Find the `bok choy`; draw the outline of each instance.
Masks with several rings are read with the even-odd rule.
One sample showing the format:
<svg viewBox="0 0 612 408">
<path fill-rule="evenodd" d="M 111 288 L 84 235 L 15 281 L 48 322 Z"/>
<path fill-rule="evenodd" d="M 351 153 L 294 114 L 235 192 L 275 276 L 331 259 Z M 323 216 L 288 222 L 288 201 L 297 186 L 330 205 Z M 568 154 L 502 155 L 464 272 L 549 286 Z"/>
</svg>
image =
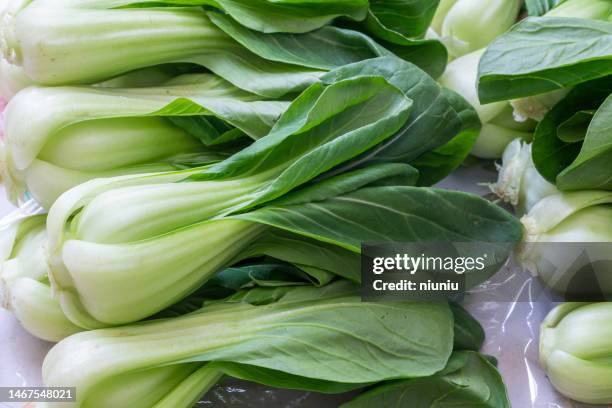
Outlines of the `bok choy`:
<svg viewBox="0 0 612 408">
<path fill-rule="evenodd" d="M 26 217 L 7 226 L 0 232 L 0 241 L 2 245 L 2 251 L 0 261 L 0 305 L 12 311 L 25 329 L 35 336 L 48 341 L 58 341 L 69 335 L 82 330 L 67 319 L 62 310 L 58 301 L 53 298 L 48 277 L 48 269 L 45 248 L 46 240 L 45 219 L 44 215 Z"/>
<path fill-rule="evenodd" d="M 607 302 L 599 303 L 565 303 L 552 310 L 543 322 L 540 332 L 540 364 L 547 374 L 551 382 L 560 393 L 574 400 L 590 404 L 612 404 L 612 366 L 611 361 L 612 353 L 610 317 L 612 310 L 612 303 Z"/>
<path fill-rule="evenodd" d="M 78 398 L 81 405 L 88 406 L 88 399 L 105 390 L 105 383 L 122 378 L 164 375 L 171 368 L 195 362 L 222 362 L 235 363 L 244 368 L 258 368 L 272 376 L 274 372 L 287 373 L 286 380 L 299 384 L 297 377 L 303 377 L 302 388 L 323 383 L 340 383 L 355 387 L 387 379 L 430 376 L 444 368 L 452 350 L 453 338 L 453 314 L 445 303 L 360 303 L 357 286 L 345 281 L 339 281 L 321 288 L 301 287 L 258 288 L 240 292 L 226 300 L 207 304 L 199 311 L 177 318 L 140 323 L 128 326 L 79 333 L 62 341 L 51 350 L 44 362 L 43 377 L 46 385 L 74 384 L 79 391 Z M 325 363 L 333 353 L 333 364 Z M 186 375 L 180 373 L 179 380 Z"/>
<path fill-rule="evenodd" d="M 222 146 L 211 146 L 247 135 L 255 139 L 267 134 L 289 103 L 281 101 L 270 101 L 236 88 L 218 77 L 206 74 L 179 76 L 159 86 L 139 88 L 59 87 L 50 88 L 32 87 L 19 93 L 8 105 L 5 114 L 5 140 L 3 172 L 12 201 L 17 202 L 28 192 L 47 209 L 62 192 L 89 179 L 127 174 L 167 171 L 222 160 L 235 150 Z M 32 108 L 46 113 L 31 117 Z"/>
<path fill-rule="evenodd" d="M 350 255 L 358 256 L 361 242 L 410 241 L 428 241 L 436 239 L 491 242 L 517 242 L 521 235 L 520 226 L 510 215 L 481 199 L 460 193 L 407 187 L 369 187 L 350 192 L 363 184 L 385 178 L 369 170 L 357 175 L 340 176 L 317 188 L 306 189 L 261 209 L 222 218 L 217 218 L 173 229 L 170 224 L 117 232 L 98 240 L 95 231 L 104 228 L 100 220 L 88 219 L 87 209 L 79 213 L 63 235 L 55 235 L 56 215 L 52 209 L 49 220 L 52 250 L 51 275 L 65 312 L 72 321 L 87 328 L 131 322 L 152 315 L 190 293 L 223 267 L 250 256 L 267 254 L 297 265 L 308 273 L 312 267 L 355 280 L 359 280 L 359 268 L 347 269 L 348 265 L 359 265 Z M 293 245 L 301 256 L 284 251 L 270 252 L 270 246 L 278 245 L 278 230 L 294 233 Z M 462 224 L 453 223 L 454 230 L 446 230 L 456 208 L 461 208 L 466 217 Z M 334 244 L 330 246 L 304 243 L 300 246 L 299 235 Z M 508 249 L 501 245 L 497 258 L 505 259 Z M 494 273 L 500 265 L 496 263 L 487 273 Z M 476 284 L 475 279 L 468 276 L 468 284 Z M 436 212 L 435 220 L 429 211 L 434 208 Z"/>
<path fill-rule="evenodd" d="M 365 370 L 367 376 L 384 377 L 386 371 L 400 370 L 396 377 L 409 377 L 416 382 L 435 385 L 441 376 L 459 382 L 461 377 L 473 379 L 496 395 L 490 401 L 504 401 L 505 393 L 494 368 L 474 352 L 456 351 L 447 362 L 447 349 L 453 341 L 457 347 L 457 334 L 471 329 L 482 330 L 477 322 L 465 312 L 453 307 L 449 317 L 447 304 L 403 303 L 363 303 L 358 301 L 356 287 L 342 280 L 320 288 L 280 286 L 239 290 L 226 299 L 199 304 L 195 312 L 173 319 L 147 322 L 116 329 L 96 330 L 83 337 L 72 336 L 56 346 L 45 361 L 45 383 L 60 381 L 82 364 L 91 366 L 96 356 L 85 351 L 90 347 L 102 346 L 109 355 L 114 355 L 112 348 L 123 347 L 120 343 L 137 341 L 132 345 L 144 352 L 150 351 L 165 359 L 173 358 L 166 348 L 147 339 L 152 329 L 188 330 L 198 338 L 199 350 L 184 343 L 184 351 L 192 353 L 194 362 L 180 361 L 155 367 L 142 361 L 148 368 L 143 370 L 127 368 L 138 360 L 124 354 L 119 365 L 114 360 L 112 372 L 101 371 L 102 377 L 94 377 L 96 369 L 88 372 L 78 388 L 88 390 L 79 403 L 85 407 L 103 407 L 126 401 L 137 407 L 188 407 L 224 375 L 271 386 L 329 393 L 339 393 L 364 386 L 361 371 Z M 216 316 L 224 320 L 234 313 L 245 322 L 232 327 L 241 329 L 241 343 L 227 342 L 228 337 L 210 336 L 209 326 L 223 324 Z M 64 370 L 68 347 L 82 352 L 86 359 Z M 241 361 L 242 348 L 262 342 L 255 361 Z M 333 350 L 335 364 L 346 368 L 341 373 L 316 356 L 325 351 Z M 414 370 L 425 370 L 438 364 L 432 358 L 447 366 L 431 377 L 422 377 Z M 435 353 L 419 339 L 428 338 L 431 331 L 418 329 L 430 325 L 434 334 L 445 334 L 432 340 Z M 274 322 L 280 318 L 288 320 L 282 336 L 268 337 L 279 330 Z M 396 355 L 404 349 L 410 353 L 412 362 L 403 366 Z M 398 329 L 392 322 L 396 317 L 411 324 L 401 324 L 401 339 L 397 337 Z M 374 353 L 355 353 L 356 348 L 373 346 Z M 286 350 L 282 359 L 275 359 L 277 346 Z M 223 354 L 222 361 L 207 362 L 202 360 L 217 359 L 210 352 Z M 366 318 L 356 327 L 353 322 L 366 311 Z M 370 330 L 384 320 L 385 331 Z M 215 340 L 227 344 L 209 351 Z M 480 395 L 469 398 L 470 392 L 465 392 L 466 401 L 476 401 Z M 245 327 L 253 327 L 252 334 L 246 334 Z M 293 342 L 285 341 L 295 336 L 300 340 Z M 228 284 L 233 287 L 232 279 L 226 274 Z M 405 342 L 406 338 L 415 338 L 416 342 Z M 480 368 L 484 375 L 477 374 L 475 368 Z M 482 340 L 472 347 L 480 347 Z M 108 336 L 116 337 L 112 342 Z"/>
<path fill-rule="evenodd" d="M 324 7 L 316 3 L 258 1 L 260 9 L 255 9 L 246 2 L 225 1 L 219 2 L 146 2 L 135 0 L 102 0 L 74 1 L 34 0 L 23 6 L 5 11 L 2 50 L 9 63 L 22 67 L 29 78 L 38 84 L 55 85 L 98 82 L 135 69 L 163 64 L 187 63 L 205 67 L 239 87 L 264 96 L 275 97 L 303 90 L 326 71 L 351 63 L 392 53 L 361 32 L 325 25 L 334 16 L 352 16 L 360 20 L 366 17 L 368 3 L 364 0 L 326 2 Z M 392 43 L 395 52 L 410 59 L 414 45 L 411 39 Z M 203 10 L 202 5 L 219 6 L 229 14 Z M 311 29 L 303 29 L 314 11 Z M 270 9 L 274 14 L 264 14 L 264 9 Z M 293 34 L 296 28 L 304 34 Z M 300 18 L 291 11 L 296 9 Z M 270 23 L 278 24 L 274 30 Z"/>
<path fill-rule="evenodd" d="M 310 237 L 322 237 L 343 248 L 358 253 L 360 241 L 425 239 L 436 236 L 433 231 L 398 230 L 382 233 L 378 224 L 368 232 L 357 229 L 345 234 L 328 236 L 337 221 L 331 216 L 329 230 L 304 231 L 286 222 L 297 214 L 312 211 L 311 219 L 322 219 L 338 210 L 341 218 L 357 217 L 362 224 L 371 222 L 362 218 L 374 205 L 370 197 L 336 209 L 335 197 L 381 180 L 390 180 L 399 186 L 417 182 L 417 171 L 406 163 L 440 143 L 432 139 L 422 126 L 435 120 L 439 132 L 435 138 L 448 138 L 461 129 L 461 118 L 432 79 L 413 66 L 396 58 L 384 58 L 351 65 L 331 72 L 296 98 L 267 135 L 224 161 L 206 168 L 142 176 L 133 176 L 96 180 L 80 185 L 61 196 L 51 209 L 48 222 L 51 275 L 58 288 L 66 314 L 83 327 L 125 323 L 143 318 L 162 309 L 199 286 L 220 268 L 237 260 L 266 229 L 256 224 L 267 224 Z M 478 224 L 492 227 L 490 232 L 480 229 L 473 231 L 474 240 L 490 236 L 492 241 L 516 242 L 520 237 L 520 229 L 504 215 L 491 208 L 494 220 Z M 438 195 L 401 188 L 381 195 L 393 209 L 406 206 L 406 215 L 421 207 L 410 196 L 428 198 L 429 205 L 447 211 Z M 134 270 L 151 277 L 143 279 L 152 285 L 139 291 L 143 296 L 123 296 L 121 302 L 111 301 L 119 291 L 128 290 L 131 295 L 143 283 Z M 275 200 L 272 204 L 304 208 L 293 215 L 290 210 L 251 209 Z M 466 213 L 478 217 L 474 208 L 488 212 L 486 204 L 465 199 Z M 411 122 L 413 102 L 406 95 L 423 95 L 417 109 L 425 111 Z M 282 196 L 316 178 L 320 181 L 284 201 Z M 87 272 L 98 268 L 101 257 L 107 257 L 100 275 Z M 424 106 L 428 98 L 435 98 L 435 105 Z M 322 201 L 318 206 L 308 207 L 312 201 Z M 398 214 L 400 226 L 408 221 Z M 286 218 L 276 218 L 280 210 Z M 168 267 L 177 274 L 167 275 Z M 353 194 L 372 194 L 367 190 Z M 154 263 L 144 268 L 146 260 Z M 227 214 L 241 214 L 224 218 Z"/>
</svg>

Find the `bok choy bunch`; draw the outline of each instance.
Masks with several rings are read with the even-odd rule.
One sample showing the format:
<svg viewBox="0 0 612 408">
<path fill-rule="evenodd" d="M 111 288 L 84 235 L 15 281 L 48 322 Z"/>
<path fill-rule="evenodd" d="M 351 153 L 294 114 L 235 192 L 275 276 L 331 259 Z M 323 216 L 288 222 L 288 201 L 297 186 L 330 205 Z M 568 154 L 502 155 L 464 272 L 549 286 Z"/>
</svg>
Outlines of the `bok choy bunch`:
<svg viewBox="0 0 612 408">
<path fill-rule="evenodd" d="M 64 227 L 54 210 L 64 196 L 52 208 L 49 219 L 52 278 L 65 313 L 75 323 L 86 328 L 126 323 L 147 317 L 178 301 L 200 286 L 223 267 L 252 256 L 267 255 L 295 264 L 309 274 L 317 271 L 340 275 L 355 281 L 359 279 L 358 256 L 361 242 L 418 242 L 438 239 L 517 243 L 521 236 L 520 226 L 509 214 L 479 198 L 456 192 L 413 187 L 359 187 L 374 182 L 406 176 L 405 170 L 393 165 L 372 167 L 332 179 L 317 187 L 306 188 L 254 211 L 243 212 L 233 216 L 218 217 L 172 229 L 171 219 L 164 224 L 152 225 L 105 234 L 107 228 L 98 220 L 89 218 L 89 207 L 77 213 L 65 232 L 55 229 Z M 499 261 L 484 273 L 488 276 L 495 272 L 508 254 L 507 246 L 501 245 L 496 256 Z M 452 216 L 460 207 L 466 218 L 457 224 Z M 484 277 L 468 275 L 468 284 L 478 283 Z M 283 249 L 289 242 L 293 251 Z"/>
<path fill-rule="evenodd" d="M 320 288 L 287 286 L 242 290 L 224 300 L 204 303 L 202 308 L 184 316 L 80 333 L 63 340 L 51 350 L 44 362 L 43 377 L 46 385 L 73 384 L 78 388 L 78 405 L 83 406 L 101 407 L 125 393 L 139 406 L 152 406 L 163 398 L 173 398 L 173 407 L 187 406 L 194 400 L 193 395 L 179 393 L 180 388 L 195 390 L 196 398 L 224 374 L 257 381 L 268 385 L 325 392 L 341 392 L 388 379 L 425 377 L 435 374 L 445 367 L 453 349 L 454 318 L 451 310 L 446 303 L 361 303 L 357 285 L 340 280 Z M 133 395 L 147 388 L 148 395 L 141 402 Z M 157 383 L 164 384 L 160 389 L 150 386 Z M 194 378 L 188 379 L 198 370 L 203 370 Z M 167 395 L 169 389 L 177 390 Z"/>
<path fill-rule="evenodd" d="M 553 309 L 542 324 L 540 332 L 540 363 L 554 387 L 562 394 L 574 400 L 590 404 L 612 404 L 612 327 L 610 323 L 610 316 L 612 312 L 612 303 L 607 302 L 599 303 L 565 303 Z"/>
<path fill-rule="evenodd" d="M 205 164 L 223 159 L 235 150 L 224 146 L 213 146 L 247 135 L 255 139 L 267 134 L 289 103 L 281 101 L 270 101 L 239 89 L 218 77 L 207 74 L 191 74 L 177 77 L 159 86 L 139 88 L 81 87 L 31 87 L 21 92 L 11 100 L 5 111 L 5 139 L 3 171 L 9 194 L 13 202 L 17 202 L 28 192 L 47 209 L 63 191 L 92 178 L 165 171 Z M 33 108 L 42 114 L 32 116 Z"/>
<path fill-rule="evenodd" d="M 407 164 L 462 129 L 462 122 L 452 105 L 458 101 L 446 98 L 432 79 L 412 65 L 395 58 L 383 58 L 350 65 L 330 73 L 297 97 L 268 134 L 226 160 L 206 168 L 142 176 L 133 176 L 96 180 L 80 185 L 61 196 L 51 208 L 48 221 L 51 274 L 60 294 L 65 312 L 71 319 L 84 327 L 125 323 L 143 318 L 162 309 L 199 286 L 220 268 L 240 257 L 266 231 L 258 214 L 269 213 L 268 207 L 251 211 L 276 199 L 287 205 L 302 205 L 335 197 L 380 180 L 390 180 L 399 185 L 413 184 L 423 175 Z M 521 233 L 508 218 L 492 209 L 496 222 L 491 223 L 491 241 L 516 242 Z M 392 232 L 383 234 L 376 225 L 374 238 L 359 229 L 347 234 L 352 244 L 340 243 L 340 247 L 359 252 L 359 240 L 391 240 Z M 342 207 L 340 218 L 361 217 L 371 209 L 371 199 L 351 203 L 351 209 Z M 382 200 L 397 200 L 405 196 L 428 194 L 404 189 L 391 191 Z M 281 197 L 316 178 L 320 181 L 286 202 Z M 410 238 L 412 232 L 399 230 L 396 237 L 399 242 Z M 311 208 L 319 219 L 326 213 L 322 204 Z M 390 208 L 407 205 L 409 213 L 414 201 L 405 198 L 406 203 L 393 203 Z M 300 234 L 300 230 L 275 221 L 273 225 Z M 433 123 L 439 131 L 432 140 L 427 123 Z M 435 195 L 430 198 L 430 206 L 445 207 Z M 287 220 L 300 213 L 283 210 Z M 407 98 L 413 94 L 422 97 L 418 103 Z M 326 231 L 303 233 L 312 238 Z M 478 216 L 467 204 L 466 212 Z M 143 280 L 152 284 L 149 288 L 142 287 Z M 126 290 L 119 302 L 116 294 Z M 167 275 L 168 268 L 176 273 Z"/>
<path fill-rule="evenodd" d="M 46 249 L 45 215 L 38 215 L 24 218 L 8 225 L 0 232 L 1 251 L 0 258 L 0 305 L 13 312 L 24 328 L 32 334 L 47 341 L 58 341 L 69 335 L 81 330 L 66 318 L 57 300 L 53 298 L 49 282 Z"/>
<path fill-rule="evenodd" d="M 239 87 L 264 96 L 275 97 L 305 89 L 326 71 L 351 63 L 392 53 L 361 32 L 327 25 L 334 17 L 343 16 L 357 20 L 364 20 L 368 12 L 368 1 L 362 0 L 324 2 L 324 6 L 317 3 L 283 2 L 260 0 L 255 8 L 247 2 L 223 1 L 161 1 L 153 3 L 139 0 L 93 0 L 81 1 L 37 0 L 25 2 L 16 0 L 14 5 L 4 12 L 2 36 L 4 58 L 14 66 L 22 67 L 28 77 L 37 84 L 56 85 L 98 82 L 136 69 L 164 64 L 187 63 L 204 67 Z M 414 54 L 414 41 L 402 38 L 390 44 L 399 56 Z M 377 32 L 386 31 L 386 21 L 379 20 Z M 202 6 L 217 7 L 222 11 L 207 11 Z M 416 19 L 427 21 L 427 16 L 421 17 L 417 14 Z M 440 48 L 433 45 L 437 56 Z"/>
<path fill-rule="evenodd" d="M 288 102 L 268 100 L 238 89 L 216 76 L 199 74 L 179 76 L 159 86 L 139 88 L 82 87 L 32 88 L 20 93 L 10 104 L 6 113 L 6 144 L 3 170 L 12 201 L 17 202 L 27 191 L 48 208 L 60 193 L 72 186 L 92 178 L 124 174 L 153 172 L 200 165 L 217 160 L 232 152 L 227 146 L 214 146 L 246 136 L 259 138 L 267 134 L 277 119 L 288 106 Z M 345 79 L 334 75 L 359 76 L 383 74 L 392 79 L 392 83 L 416 101 L 411 112 L 412 120 L 397 134 L 364 161 L 388 160 L 389 155 L 395 161 L 411 160 L 447 142 L 458 133 L 478 125 L 476 120 L 471 120 L 473 109 L 459 98 L 439 97 L 441 91 L 432 79 L 413 65 L 391 57 L 354 64 L 326 75 L 328 83 Z M 432 183 L 445 176 L 461 161 L 463 152 L 459 151 L 453 160 L 448 159 L 429 169 L 422 179 Z M 29 118 L 32 105 L 40 106 L 47 114 Z M 469 140 L 462 142 L 466 154 L 471 144 Z M 432 138 L 426 126 L 432 126 L 436 131 Z M 302 98 L 310 100 L 317 97 L 312 93 Z M 394 70 L 403 74 L 393 78 Z"/>
<path fill-rule="evenodd" d="M 537 122 L 542 121 L 548 111 L 568 93 L 568 87 L 591 79 L 578 75 L 573 83 L 562 84 L 570 75 L 559 82 L 557 77 L 564 77 L 564 63 L 556 64 L 557 58 L 541 58 L 545 54 L 556 52 L 569 58 L 577 55 L 578 64 L 582 58 L 586 63 L 591 57 L 589 49 L 572 52 L 572 47 L 579 48 L 585 39 L 581 36 L 583 32 L 595 41 L 602 41 L 602 47 L 597 47 L 601 61 L 592 64 L 604 64 L 611 51 L 606 49 L 605 30 L 609 23 L 595 20 L 607 20 L 611 14 L 608 0 L 568 0 L 549 11 L 542 17 L 526 19 L 506 33 L 515 20 L 511 20 L 505 27 L 496 23 L 488 26 L 503 28 L 489 39 L 484 34 L 488 30 L 478 29 L 477 24 L 485 20 L 474 18 L 474 13 L 455 13 L 463 18 L 461 25 L 472 33 L 480 46 L 469 48 L 448 65 L 445 73 L 439 80 L 441 84 L 459 93 L 475 107 L 483 124 L 479 137 L 472 151 L 473 155 L 482 158 L 499 158 L 507 144 L 516 137 L 530 141 Z M 452 22 L 453 11 L 468 7 L 475 7 L 482 2 L 467 0 L 441 4 L 451 8 L 443 23 L 437 22 L 443 27 Z M 521 2 L 496 2 L 497 9 L 510 8 L 515 18 Z M 595 77 L 608 75 L 606 70 L 596 69 Z M 551 80 L 544 79 L 540 71 L 551 72 Z M 542 88 L 537 84 L 532 86 L 530 81 L 541 81 Z M 604 30 L 603 37 L 597 27 L 601 25 Z M 445 10 L 442 6 L 438 12 L 443 14 Z M 574 38 L 568 43 L 564 42 L 566 38 Z M 579 17 L 583 19 L 578 21 L 569 18 Z M 484 9 L 488 11 L 494 10 L 492 6 Z M 540 26 L 545 27 L 546 32 L 541 32 Z M 561 84 L 558 88 L 550 84 Z M 552 151 L 547 145 L 545 151 Z M 517 47 L 518 43 L 526 46 Z"/>
</svg>

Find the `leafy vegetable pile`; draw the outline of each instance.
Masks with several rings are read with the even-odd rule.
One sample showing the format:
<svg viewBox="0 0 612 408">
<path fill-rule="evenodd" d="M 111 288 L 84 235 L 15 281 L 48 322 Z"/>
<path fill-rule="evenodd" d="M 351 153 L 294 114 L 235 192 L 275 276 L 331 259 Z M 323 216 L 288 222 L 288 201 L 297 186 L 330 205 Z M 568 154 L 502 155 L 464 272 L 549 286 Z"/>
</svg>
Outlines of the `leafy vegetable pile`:
<svg viewBox="0 0 612 408">
<path fill-rule="evenodd" d="M 609 189 L 611 177 L 608 156 L 611 36 L 609 0 L 527 1 L 528 18 L 522 19 L 523 1 L 259 0 L 11 0 L 3 7 L 0 30 L 0 93 L 8 102 L 4 114 L 1 170 L 9 198 L 17 205 L 33 197 L 49 214 L 25 217 L 7 225 L 0 235 L 0 296 L 30 333 L 56 344 L 42 366 L 45 386 L 76 386 L 78 407 L 190 407 L 225 375 L 275 387 L 328 393 L 359 392 L 345 407 L 410 406 L 510 407 L 506 391 L 493 359 L 478 353 L 485 336 L 478 322 L 455 302 L 362 302 L 359 295 L 361 243 L 482 242 L 497 244 L 496 259 L 505 260 L 516 243 L 540 239 L 584 222 L 573 213 L 601 211 L 602 219 L 608 220 L 610 196 L 608 191 L 559 192 L 564 190 Z M 469 156 L 499 158 L 508 144 L 496 192 L 527 214 L 522 223 L 503 209 L 475 195 L 430 187 L 453 172 Z M 466 274 L 472 286 L 496 272 L 498 263 L 481 274 Z M 538 255 L 529 255 L 530 265 L 538 266 Z M 545 214 L 550 205 L 565 209 Z"/>
</svg>

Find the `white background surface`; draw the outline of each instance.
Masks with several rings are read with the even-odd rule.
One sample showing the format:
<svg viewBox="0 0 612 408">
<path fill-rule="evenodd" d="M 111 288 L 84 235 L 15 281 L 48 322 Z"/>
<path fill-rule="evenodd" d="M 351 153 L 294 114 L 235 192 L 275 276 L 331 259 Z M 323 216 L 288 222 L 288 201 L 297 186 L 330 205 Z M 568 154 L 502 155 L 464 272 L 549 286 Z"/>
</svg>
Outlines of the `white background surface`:
<svg viewBox="0 0 612 408">
<path fill-rule="evenodd" d="M 539 324 L 551 308 L 551 304 L 543 302 L 535 303 L 526 302 L 516 303 L 483 302 L 478 300 L 478 296 L 472 296 L 466 305 L 486 329 L 487 339 L 483 352 L 495 356 L 499 362 L 499 367 L 509 391 L 513 408 L 569 408 L 577 406 L 558 397 L 547 381 L 537 362 L 537 344 Z M 0 308 L 0 386 L 34 386 L 41 385 L 40 367 L 47 351 L 52 344 L 35 339 L 22 329 L 10 313 Z M 490 181 L 494 174 L 473 167 L 461 169 L 440 185 L 446 188 L 460 189 L 482 195 L 488 194 L 487 188 L 476 184 L 480 181 Z M 0 191 L 0 215 L 5 215 L 14 208 L 4 198 L 4 191 Z M 323 405 L 266 403 L 266 407 L 281 407 L 294 406 L 323 408 Z M 527 281 L 522 289 L 528 293 L 538 283 L 534 281 Z M 0 407 L 18 407 L 24 404 L 15 405 L 0 403 Z M 211 406 L 234 406 L 227 403 L 222 405 L 216 404 Z"/>
</svg>

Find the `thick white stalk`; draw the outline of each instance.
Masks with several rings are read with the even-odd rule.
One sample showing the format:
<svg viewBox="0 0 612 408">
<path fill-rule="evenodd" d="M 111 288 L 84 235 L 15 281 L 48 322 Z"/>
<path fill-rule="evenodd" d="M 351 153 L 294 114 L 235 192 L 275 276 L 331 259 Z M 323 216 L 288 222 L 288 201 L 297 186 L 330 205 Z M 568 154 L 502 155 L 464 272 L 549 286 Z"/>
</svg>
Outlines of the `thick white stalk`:
<svg viewBox="0 0 612 408">
<path fill-rule="evenodd" d="M 71 278 L 71 282 L 64 282 L 52 273 L 56 289 L 65 312 L 72 321 L 87 328 L 89 316 L 105 325 L 115 325 L 133 322 L 153 315 L 183 298 L 201 285 L 220 269 L 229 264 L 255 239 L 265 230 L 263 226 L 244 221 L 226 220 L 211 220 L 150 239 L 122 244 L 103 244 L 74 239 L 69 239 L 64 243 L 61 256 L 65 267 Z M 86 319 L 79 317 L 84 310 L 88 314 Z"/>
<path fill-rule="evenodd" d="M 516 21 L 522 4 L 522 0 L 507 0 L 503 1 L 493 0 L 458 0 L 450 9 L 444 19 L 441 29 L 442 40 L 446 45 L 450 55 L 455 58 L 485 47 L 494 39 L 508 30 Z"/>
<path fill-rule="evenodd" d="M 460 94 L 474 107 L 482 124 L 482 128 L 478 138 L 470 154 L 480 158 L 491 159 L 500 158 L 505 148 L 512 140 L 519 139 L 525 140 L 530 138 L 532 128 L 516 122 L 511 118 L 509 103 L 505 101 L 482 105 L 479 101 L 477 93 L 477 86 L 478 64 L 485 49 L 480 49 L 458 58 L 449 63 L 444 73 L 438 80 L 440 84 Z"/>
<path fill-rule="evenodd" d="M 567 397 L 577 401 L 592 404 L 612 404 L 612 326 L 610 322 L 612 315 L 612 303 L 608 302 L 600 303 L 565 303 L 555 308 L 547 317 L 541 326 L 540 337 L 540 364 L 557 390 Z"/>
<path fill-rule="evenodd" d="M 136 69 L 165 63 L 181 61 L 210 49 L 217 50 L 234 42 L 212 24 L 203 9 L 197 8 L 114 9 L 54 8 L 36 2 L 17 13 L 12 24 L 13 30 L 5 35 L 7 39 L 9 62 L 23 66 L 27 75 L 37 83 L 51 85 L 71 83 L 88 83 L 95 82 Z"/>
<path fill-rule="evenodd" d="M 48 281 L 48 269 L 46 252 L 45 216 L 31 216 L 12 223 L 0 233 L 0 244 L 1 248 L 0 263 L 0 305 L 12 311 L 25 329 L 35 336 L 48 341 L 58 341 L 78 331 L 82 330 L 70 322 L 62 311 L 58 300 L 53 298 Z"/>
<path fill-rule="evenodd" d="M 260 97 L 240 90 L 215 75 L 182 75 L 160 86 L 140 88 L 62 87 L 53 88 L 31 87 L 19 93 L 8 105 L 6 111 L 6 144 L 2 153 L 2 172 L 7 184 L 9 195 L 13 202 L 18 202 L 28 189 L 45 208 L 49 208 L 60 193 L 77 184 L 96 177 L 108 177 L 118 175 L 173 170 L 172 159 L 209 151 L 200 141 L 162 117 L 156 116 L 159 111 L 181 98 L 190 99 L 195 104 L 173 110 L 167 114 L 216 115 L 254 137 L 260 137 L 267 133 L 277 117 L 286 109 L 287 102 L 262 101 Z M 44 166 L 51 171 L 47 174 L 41 171 Z M 31 116 L 34 108 L 38 114 Z"/>
<path fill-rule="evenodd" d="M 53 297 L 51 289 L 48 284 L 29 278 L 20 278 L 15 281 L 12 286 L 10 292 L 10 307 L 15 316 L 26 330 L 33 335 L 39 338 L 47 341 L 56 342 L 82 330 L 68 319 L 61 308 L 58 300 Z"/>
</svg>

